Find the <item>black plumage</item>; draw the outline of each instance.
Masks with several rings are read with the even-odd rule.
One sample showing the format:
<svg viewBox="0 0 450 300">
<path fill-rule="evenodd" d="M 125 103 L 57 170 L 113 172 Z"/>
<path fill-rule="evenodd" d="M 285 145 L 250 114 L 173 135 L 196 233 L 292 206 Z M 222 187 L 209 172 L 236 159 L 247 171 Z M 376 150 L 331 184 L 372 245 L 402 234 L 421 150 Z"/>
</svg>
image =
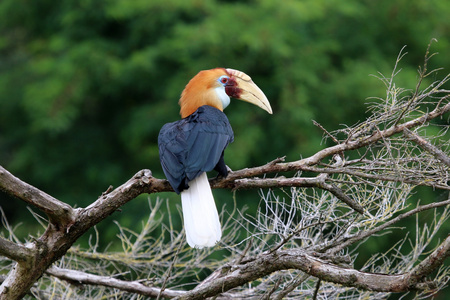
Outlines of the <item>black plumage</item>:
<svg viewBox="0 0 450 300">
<path fill-rule="evenodd" d="M 179 194 L 183 190 L 188 188 L 188 182 L 194 179 L 202 173 L 214 170 L 218 171 L 221 176 L 227 176 L 228 171 L 223 159 L 224 151 L 228 144 L 233 142 L 234 137 L 232 129 L 227 117 L 222 111 L 207 105 L 198 108 L 194 113 L 183 119 L 170 123 L 165 124 L 159 133 L 158 142 L 161 163 L 164 172 L 175 192 Z"/>
</svg>

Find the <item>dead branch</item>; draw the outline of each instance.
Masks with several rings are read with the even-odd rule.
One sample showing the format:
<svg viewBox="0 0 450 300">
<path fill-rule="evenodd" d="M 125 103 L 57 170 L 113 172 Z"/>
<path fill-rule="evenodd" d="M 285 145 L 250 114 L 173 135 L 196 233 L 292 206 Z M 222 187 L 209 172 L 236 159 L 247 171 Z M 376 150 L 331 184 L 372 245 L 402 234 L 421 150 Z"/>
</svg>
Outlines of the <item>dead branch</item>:
<svg viewBox="0 0 450 300">
<path fill-rule="evenodd" d="M 30 258 L 32 254 L 32 250 L 26 247 L 10 241 L 1 237 L 0 238 L 0 254 L 1 254 L 9 258 L 18 262 L 22 262 L 26 261 Z"/>
<path fill-rule="evenodd" d="M 415 133 L 406 128 L 403 131 L 405 135 L 406 136 L 418 144 L 421 148 L 435 156 L 436 158 L 449 167 L 450 167 L 450 157 L 447 155 L 441 150 L 434 146 L 429 142 Z"/>
<path fill-rule="evenodd" d="M 405 279 L 412 277 L 413 271 L 403 274 L 392 275 L 361 272 L 354 269 L 341 267 L 327 262 L 301 250 L 283 250 L 270 253 L 266 253 L 262 254 L 254 260 L 244 263 L 238 265 L 228 266 L 229 270 L 224 276 L 194 289 L 174 299 L 185 300 L 203 299 L 219 294 L 277 271 L 291 269 L 298 269 L 310 275 L 323 280 L 363 289 L 384 292 L 402 292 L 414 289 L 426 289 L 431 287 L 428 285 L 420 285 L 415 282 L 413 284 Z M 437 252 L 442 256 L 448 255 L 447 243 L 444 243 L 441 251 Z M 424 273 L 428 274 L 433 271 L 428 269 Z"/>
<path fill-rule="evenodd" d="M 145 284 L 139 281 L 126 281 L 107 276 L 100 276 L 79 271 L 55 267 L 51 267 L 45 272 L 48 274 L 71 283 L 105 286 L 119 289 L 125 291 L 142 295 L 152 297 L 157 297 L 160 295 L 165 298 L 171 298 L 180 296 L 186 293 L 185 291 L 180 291 L 168 289 L 161 290 L 161 289 L 145 285 Z"/>
<path fill-rule="evenodd" d="M 73 222 L 74 218 L 74 212 L 71 206 L 63 202 L 58 200 L 42 191 L 22 181 L 13 175 L 1 166 L 0 167 L 0 189 L 11 195 L 20 199 L 36 207 L 42 211 L 48 216 L 51 223 L 56 226 L 65 226 L 69 223 Z"/>
<path fill-rule="evenodd" d="M 392 219 L 385 223 L 371 230 L 366 231 L 362 232 L 339 243 L 325 252 L 329 254 L 333 255 L 344 249 L 350 245 L 369 237 L 382 230 L 388 228 L 396 223 L 401 220 L 421 212 L 439 207 L 443 207 L 449 205 L 450 205 L 450 199 L 444 201 L 433 203 L 426 205 L 419 206 L 416 208 L 401 214 Z"/>
</svg>

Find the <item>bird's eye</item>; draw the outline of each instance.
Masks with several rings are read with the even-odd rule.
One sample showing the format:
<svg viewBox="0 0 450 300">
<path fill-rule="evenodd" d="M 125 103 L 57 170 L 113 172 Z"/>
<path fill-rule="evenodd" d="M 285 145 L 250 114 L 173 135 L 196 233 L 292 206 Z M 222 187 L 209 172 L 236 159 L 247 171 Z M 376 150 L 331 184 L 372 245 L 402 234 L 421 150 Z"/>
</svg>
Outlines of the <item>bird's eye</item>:
<svg viewBox="0 0 450 300">
<path fill-rule="evenodd" d="M 226 76 L 221 76 L 219 79 L 219 81 L 223 84 L 229 83 L 228 82 L 229 78 Z"/>
</svg>

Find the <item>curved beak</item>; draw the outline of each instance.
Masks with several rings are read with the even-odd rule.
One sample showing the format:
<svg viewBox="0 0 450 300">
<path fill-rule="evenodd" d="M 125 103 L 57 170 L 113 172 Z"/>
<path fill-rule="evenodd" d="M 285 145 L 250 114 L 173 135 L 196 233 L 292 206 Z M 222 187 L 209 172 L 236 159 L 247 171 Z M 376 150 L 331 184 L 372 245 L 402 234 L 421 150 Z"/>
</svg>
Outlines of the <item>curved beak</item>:
<svg viewBox="0 0 450 300">
<path fill-rule="evenodd" d="M 270 114 L 272 114 L 272 109 L 270 104 L 267 98 L 260 88 L 254 83 L 248 75 L 240 71 L 232 69 L 227 69 L 228 72 L 232 74 L 237 84 L 239 91 L 238 95 L 237 95 L 236 99 L 242 100 L 253 104 L 261 108 L 266 111 Z"/>
</svg>

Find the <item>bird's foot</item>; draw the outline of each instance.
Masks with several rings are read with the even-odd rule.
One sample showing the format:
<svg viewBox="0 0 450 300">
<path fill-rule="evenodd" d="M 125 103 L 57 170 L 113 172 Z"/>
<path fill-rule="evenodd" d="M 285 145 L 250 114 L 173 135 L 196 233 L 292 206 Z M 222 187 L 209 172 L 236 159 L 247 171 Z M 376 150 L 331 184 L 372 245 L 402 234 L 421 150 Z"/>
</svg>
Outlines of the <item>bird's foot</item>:
<svg viewBox="0 0 450 300">
<path fill-rule="evenodd" d="M 231 168 L 229 166 L 225 165 L 226 169 L 226 174 L 224 171 L 223 173 L 219 172 L 217 176 L 213 178 L 215 179 L 213 180 L 217 180 L 225 178 L 229 175 L 228 174 L 233 172 Z"/>
</svg>

